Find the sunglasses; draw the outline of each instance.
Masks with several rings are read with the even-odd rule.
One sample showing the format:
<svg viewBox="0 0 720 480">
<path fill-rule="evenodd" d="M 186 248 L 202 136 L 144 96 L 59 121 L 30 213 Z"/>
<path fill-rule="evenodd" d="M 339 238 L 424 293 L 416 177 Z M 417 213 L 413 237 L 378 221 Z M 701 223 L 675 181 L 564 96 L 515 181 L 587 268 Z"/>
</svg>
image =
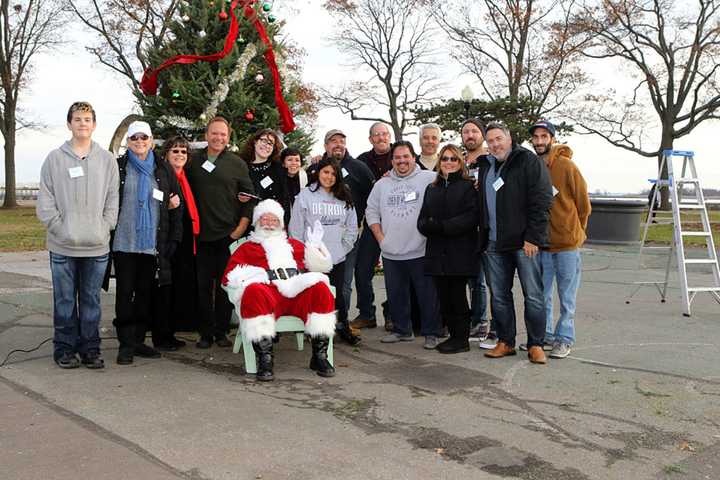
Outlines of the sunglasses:
<svg viewBox="0 0 720 480">
<path fill-rule="evenodd" d="M 442 156 L 440 159 L 441 162 L 459 162 L 460 160 L 461 159 L 455 156 Z"/>
<path fill-rule="evenodd" d="M 139 135 L 134 135 L 128 138 L 132 141 L 136 141 L 140 140 L 144 141 L 149 139 L 149 136 L 144 134 L 137 134 Z"/>
<path fill-rule="evenodd" d="M 187 154 L 187 150 L 186 149 L 174 148 L 170 150 L 171 153 L 176 154 Z"/>
</svg>

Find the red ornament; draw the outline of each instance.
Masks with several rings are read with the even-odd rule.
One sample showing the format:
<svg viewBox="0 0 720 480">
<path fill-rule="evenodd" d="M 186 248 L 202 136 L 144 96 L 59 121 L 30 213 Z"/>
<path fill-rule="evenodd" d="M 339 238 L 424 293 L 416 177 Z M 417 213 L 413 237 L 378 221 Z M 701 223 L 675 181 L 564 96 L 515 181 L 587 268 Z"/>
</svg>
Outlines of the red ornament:
<svg viewBox="0 0 720 480">
<path fill-rule="evenodd" d="M 220 13 L 219 11 L 218 17 L 221 21 L 225 21 L 228 19 L 228 15 L 225 11 L 221 11 Z"/>
<path fill-rule="evenodd" d="M 254 119 L 254 115 L 252 111 L 248 111 L 244 114 L 244 118 L 249 122 L 253 121 Z"/>
</svg>

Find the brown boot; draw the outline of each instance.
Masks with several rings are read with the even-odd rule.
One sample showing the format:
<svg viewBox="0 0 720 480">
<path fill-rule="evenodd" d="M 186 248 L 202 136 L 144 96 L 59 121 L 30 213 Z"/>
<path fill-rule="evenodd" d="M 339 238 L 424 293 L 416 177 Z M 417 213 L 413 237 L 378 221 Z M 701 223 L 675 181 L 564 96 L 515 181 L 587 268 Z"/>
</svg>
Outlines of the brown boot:
<svg viewBox="0 0 720 480">
<path fill-rule="evenodd" d="M 377 328 L 377 323 L 375 319 L 368 319 L 358 316 L 350 323 L 350 327 L 354 329 L 373 328 Z"/>
<path fill-rule="evenodd" d="M 542 347 L 536 345 L 529 348 L 528 351 L 528 357 L 530 362 L 538 364 L 547 364 L 546 356 L 544 352 Z"/>
<path fill-rule="evenodd" d="M 515 348 L 510 346 L 506 343 L 502 341 L 498 341 L 495 347 L 491 350 L 485 353 L 484 355 L 489 358 L 501 358 L 507 356 L 516 355 L 516 351 Z"/>
</svg>

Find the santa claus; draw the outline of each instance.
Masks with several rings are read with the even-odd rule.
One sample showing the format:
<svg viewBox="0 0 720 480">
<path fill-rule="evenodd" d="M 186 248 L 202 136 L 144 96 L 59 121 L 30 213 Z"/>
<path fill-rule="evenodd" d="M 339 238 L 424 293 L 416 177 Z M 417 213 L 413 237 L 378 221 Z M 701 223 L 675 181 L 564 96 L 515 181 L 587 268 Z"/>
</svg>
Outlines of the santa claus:
<svg viewBox="0 0 720 480">
<path fill-rule="evenodd" d="M 322 377 L 332 377 L 336 372 L 326 357 L 329 340 L 335 332 L 336 316 L 334 308 L 334 298 L 330 290 L 328 277 L 323 272 L 331 271 L 333 264 L 330 254 L 322 242 L 323 231 L 319 221 L 308 231 L 305 244 L 287 236 L 283 229 L 284 210 L 275 200 L 263 200 L 255 207 L 253 215 L 254 230 L 247 241 L 239 246 L 230 258 L 222 281 L 230 301 L 239 307 L 242 335 L 252 342 L 257 358 L 257 379 L 261 381 L 273 381 L 273 341 L 276 318 L 285 315 L 297 316 L 304 321 L 306 334 L 311 336 L 313 354 L 309 367 Z"/>
</svg>

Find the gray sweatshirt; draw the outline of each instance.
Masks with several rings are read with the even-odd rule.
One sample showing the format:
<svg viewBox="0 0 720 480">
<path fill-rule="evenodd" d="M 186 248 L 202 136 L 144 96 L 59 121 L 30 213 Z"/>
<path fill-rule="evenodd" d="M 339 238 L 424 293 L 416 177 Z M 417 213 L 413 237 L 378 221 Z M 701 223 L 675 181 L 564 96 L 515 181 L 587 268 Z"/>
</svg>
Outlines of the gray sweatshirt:
<svg viewBox="0 0 720 480">
<path fill-rule="evenodd" d="M 313 227 L 315 221 L 319 219 L 324 229 L 323 242 L 332 256 L 333 264 L 339 264 L 345 260 L 347 253 L 351 251 L 354 246 L 358 236 L 357 216 L 353 207 L 346 209 L 346 203 L 338 199 L 320 187 L 314 191 L 318 184 L 314 184 L 309 187 L 303 188 L 297 196 L 293 205 L 288 231 L 289 236 L 305 243 L 307 227 Z"/>
<path fill-rule="evenodd" d="M 380 244 L 382 256 L 392 260 L 408 260 L 425 257 L 426 238 L 417 229 L 417 222 L 426 188 L 436 177 L 437 173 L 429 170 L 421 170 L 417 164 L 415 170 L 405 177 L 398 176 L 393 169 L 388 176 L 382 178 L 376 182 L 368 198 L 366 214 L 367 225 L 380 224 L 385 237 Z"/>
<path fill-rule="evenodd" d="M 40 186 L 36 208 L 37 216 L 47 226 L 47 247 L 49 251 L 62 255 L 76 257 L 90 257 L 103 255 L 109 252 L 110 231 L 116 226 L 119 206 L 119 175 L 117 162 L 110 152 L 93 141 L 89 153 L 83 160 L 72 151 L 71 142 L 67 141 L 59 148 L 51 152 L 45 160 L 41 170 Z"/>
</svg>

